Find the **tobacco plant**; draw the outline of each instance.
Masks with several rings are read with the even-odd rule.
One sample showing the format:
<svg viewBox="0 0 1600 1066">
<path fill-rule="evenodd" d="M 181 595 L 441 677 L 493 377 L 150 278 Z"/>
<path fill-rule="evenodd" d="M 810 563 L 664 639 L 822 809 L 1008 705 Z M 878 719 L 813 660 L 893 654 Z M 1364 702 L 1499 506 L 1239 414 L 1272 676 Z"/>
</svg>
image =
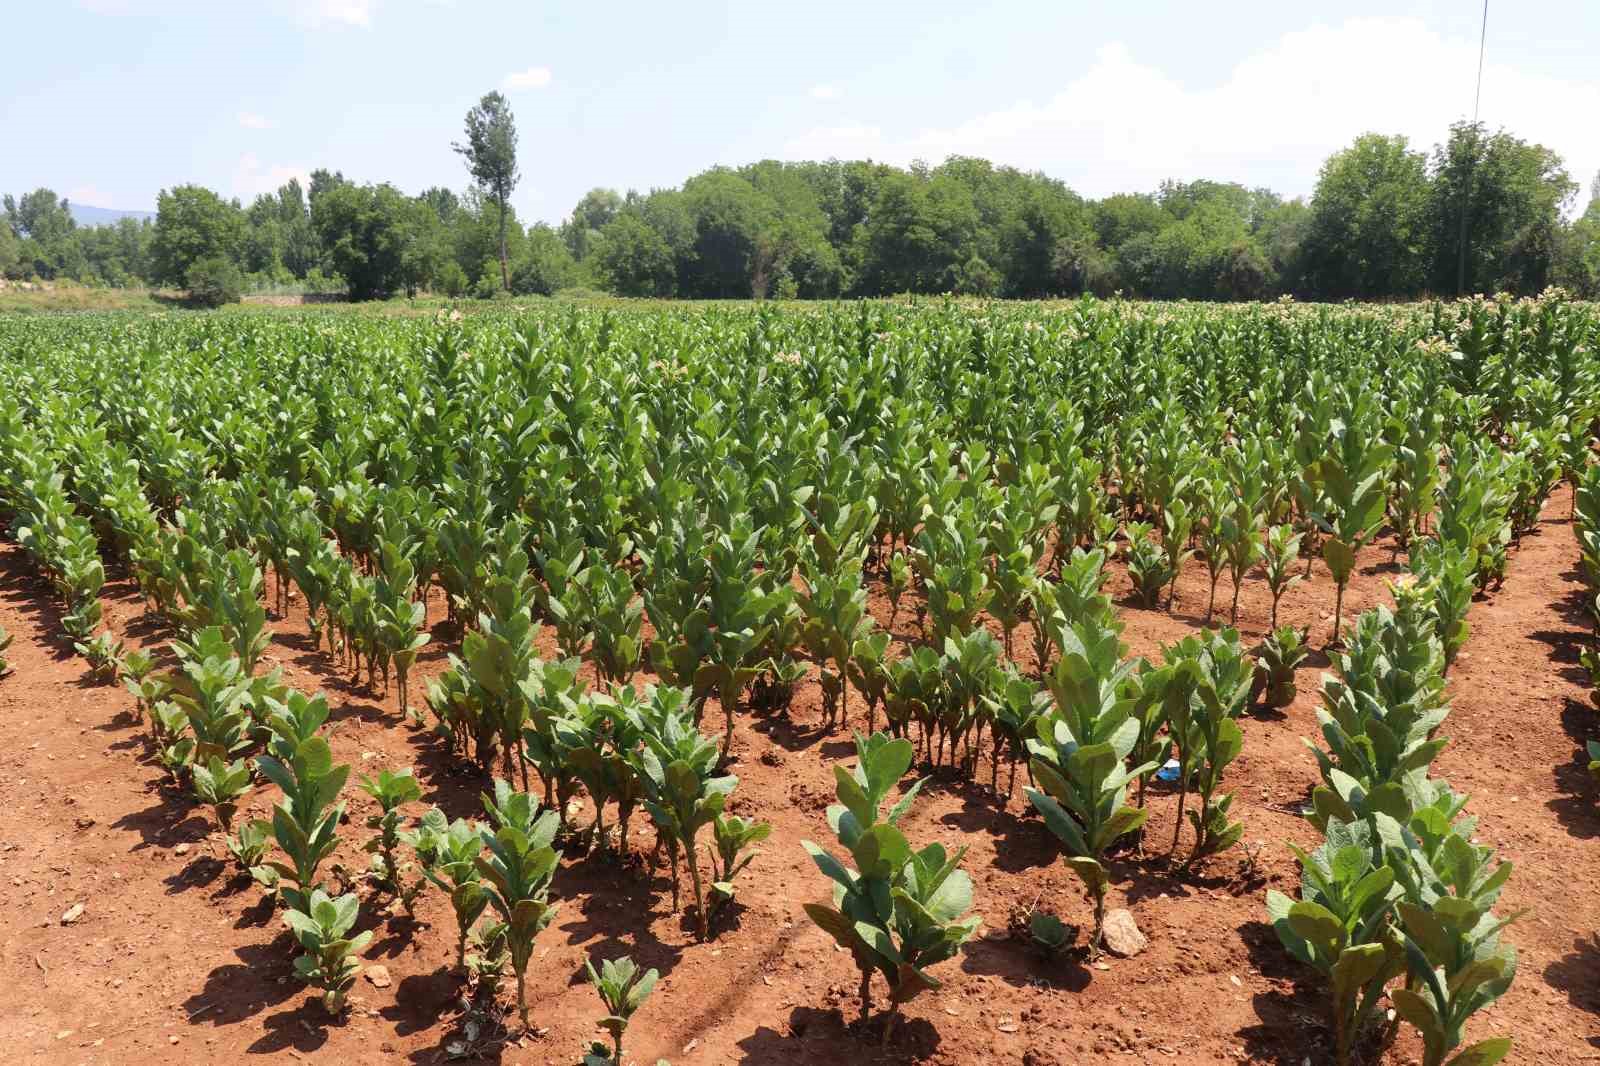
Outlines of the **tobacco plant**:
<svg viewBox="0 0 1600 1066">
<path fill-rule="evenodd" d="M 358 917 L 359 901 L 354 892 L 332 899 L 321 888 L 314 888 L 301 906 L 292 906 L 285 912 L 284 920 L 306 953 L 296 958 L 294 965 L 296 976 L 309 985 L 323 991 L 321 1002 L 328 1013 L 337 1014 L 344 1009 L 348 991 L 361 971 L 357 957 L 371 942 L 374 933 L 370 930 L 348 937 Z"/>
<path fill-rule="evenodd" d="M 1128 570 L 1144 607 L 1152 608 L 1157 605 L 1160 595 L 1170 582 L 1175 582 L 1179 567 L 1173 564 L 1169 551 L 1163 544 L 1150 540 L 1151 527 L 1148 523 L 1132 522 L 1124 528 L 1128 546 Z"/>
<path fill-rule="evenodd" d="M 288 861 L 270 860 L 251 871 L 264 884 L 275 889 L 292 908 L 309 914 L 311 894 L 321 886 L 316 871 L 337 846 L 337 827 L 343 816 L 344 804 L 335 802 L 350 772 L 348 764 L 335 764 L 326 739 L 314 735 L 300 741 L 274 744 L 274 754 L 256 757 L 257 769 L 284 792 L 271 818 L 274 839 Z M 293 882 L 293 887 L 284 886 L 283 881 Z"/>
<path fill-rule="evenodd" d="M 379 804 L 380 812 L 367 818 L 367 828 L 377 830 L 377 835 L 367 842 L 366 849 L 373 857 L 371 874 L 376 882 L 398 896 L 403 894 L 402 869 L 396 854 L 402 840 L 403 816 L 399 808 L 421 798 L 422 790 L 409 767 L 395 772 L 381 769 L 376 778 L 361 776 L 358 786 Z"/>
<path fill-rule="evenodd" d="M 1267 707 L 1277 709 L 1289 706 L 1297 696 L 1296 669 L 1309 653 L 1309 628 L 1282 626 L 1272 631 L 1255 650 L 1257 686 Z"/>
<path fill-rule="evenodd" d="M 483 833 L 483 843 L 488 853 L 475 858 L 483 893 L 506 925 L 506 937 L 517 984 L 519 1013 L 524 1029 L 530 1028 L 525 990 L 525 977 L 537 935 L 554 919 L 557 907 L 548 901 L 549 883 L 561 856 L 551 846 L 560 823 L 555 811 L 546 811 L 532 819 L 505 819 L 493 834 Z M 535 806 L 521 793 L 523 801 L 518 807 Z"/>
<path fill-rule="evenodd" d="M 1279 604 L 1284 593 L 1295 584 L 1302 580 L 1302 575 L 1295 572 L 1302 536 L 1289 525 L 1276 525 L 1267 529 L 1262 552 L 1265 577 L 1272 595 L 1272 605 L 1269 625 L 1272 630 L 1278 629 L 1277 617 Z"/>
<path fill-rule="evenodd" d="M 1029 764 L 1036 787 L 1024 788 L 1026 797 L 1066 848 L 1065 863 L 1082 882 L 1093 904 L 1093 929 L 1090 940 L 1091 956 L 1098 955 L 1103 937 L 1105 896 L 1110 876 L 1103 863 L 1104 852 L 1116 838 L 1140 829 L 1149 813 L 1125 804 L 1126 784 L 1154 766 L 1148 765 L 1128 770 L 1124 762 L 1138 740 L 1139 724 L 1124 713 L 1114 728 L 1105 732 L 1105 739 L 1081 743 L 1067 722 L 1053 715 L 1039 720 L 1039 739 L 1028 744 L 1035 755 Z"/>
<path fill-rule="evenodd" d="M 88 643 L 78 642 L 74 644 L 74 650 L 89 662 L 91 679 L 100 682 L 115 682 L 121 671 L 123 654 L 126 649 L 122 641 L 115 639 L 111 633 L 101 633 Z"/>
<path fill-rule="evenodd" d="M 1464 1027 L 1470 1016 L 1491 1004 L 1508 989 L 1516 973 L 1516 950 L 1499 939 L 1499 933 L 1522 913 L 1498 919 L 1491 910 L 1512 870 L 1510 862 L 1493 865 L 1491 849 L 1470 843 L 1471 824 L 1457 824 L 1445 832 L 1426 836 L 1406 857 L 1417 869 L 1407 879 L 1407 896 L 1395 905 L 1409 979 L 1406 986 L 1389 993 L 1398 1016 L 1418 1030 L 1424 1044 L 1423 1066 L 1444 1066 L 1448 1055 L 1451 1066 L 1491 1066 L 1511 1051 L 1510 1037 L 1491 1038 L 1461 1049 Z"/>
<path fill-rule="evenodd" d="M 914 784 L 885 815 L 881 805 L 910 766 L 914 754 L 910 742 L 880 733 L 868 737 L 857 733 L 855 739 L 858 757 L 854 770 L 835 765 L 836 789 L 840 802 L 828 807 L 828 822 L 838 840 L 857 865 L 852 869 L 810 841 L 801 842 L 821 871 L 833 882 L 831 902 L 805 904 L 806 915 L 851 954 L 861 974 L 860 994 L 863 1020 L 871 1013 L 871 976 L 880 973 L 890 989 L 890 1011 L 884 1022 L 883 1043 L 888 1044 L 900 1006 L 925 990 L 941 987 L 928 968 L 953 956 L 980 926 L 980 917 L 961 918 L 971 905 L 971 882 L 959 868 L 965 848 L 949 856 L 937 842 L 915 851 L 897 826 L 916 796 L 921 783 Z"/>
<path fill-rule="evenodd" d="M 1327 1007 L 1337 1066 L 1351 1066 L 1356 1046 L 1366 1033 L 1388 982 L 1405 969 L 1404 952 L 1390 927 L 1394 908 L 1401 894 L 1391 867 L 1374 864 L 1374 831 L 1365 824 L 1330 820 L 1325 825 L 1326 841 L 1311 854 L 1291 845 L 1303 870 L 1298 901 L 1273 890 L 1267 891 L 1267 914 L 1280 941 L 1295 959 L 1318 970 L 1329 983 Z"/>
<path fill-rule="evenodd" d="M 701 830 L 711 825 L 720 815 L 738 779 L 731 775 L 716 777 L 717 751 L 715 744 L 699 733 L 680 702 L 677 707 L 664 704 L 662 716 L 643 735 L 644 747 L 638 754 L 638 766 L 645 795 L 645 806 L 667 846 L 672 865 L 674 888 L 674 909 L 678 906 L 678 858 L 680 850 L 688 867 L 695 899 L 698 934 L 702 941 L 709 939 L 709 916 L 699 868 L 697 838 Z"/>
<path fill-rule="evenodd" d="M 596 971 L 591 961 L 585 959 L 585 968 L 591 984 L 609 1013 L 596 1024 L 612 1036 L 612 1048 L 609 1058 L 603 1057 L 604 1047 L 597 1044 L 596 1053 L 585 1056 L 585 1066 L 597 1059 L 601 1065 L 622 1066 L 622 1045 L 623 1037 L 633 1015 L 649 996 L 659 977 L 658 970 L 640 971 L 631 958 L 624 956 L 614 960 L 603 960 L 600 970 Z"/>
<path fill-rule="evenodd" d="M 196 761 L 191 768 L 191 778 L 194 796 L 202 803 L 212 806 L 223 834 L 231 834 L 233 817 L 237 809 L 238 799 L 250 789 L 252 780 L 250 768 L 244 758 L 228 762 L 216 754 L 211 752 L 204 762 Z"/>
<path fill-rule="evenodd" d="M 769 837 L 772 830 L 770 823 L 748 820 L 736 815 L 718 815 L 712 823 L 714 850 L 712 857 L 712 882 L 710 895 L 711 905 L 716 908 L 734 899 L 734 878 L 747 867 L 759 853 L 759 849 L 745 850 Z"/>
<path fill-rule="evenodd" d="M 1391 460 L 1392 450 L 1380 440 L 1371 394 L 1363 391 L 1352 396 L 1341 386 L 1338 393 L 1347 406 L 1327 428 L 1314 476 L 1321 488 L 1317 508 L 1311 515 L 1324 535 L 1321 553 L 1336 583 L 1335 623 L 1332 640 L 1338 642 L 1342 629 L 1342 607 L 1345 590 L 1354 571 L 1357 554 L 1381 525 L 1385 512 L 1385 476 Z"/>
<path fill-rule="evenodd" d="M 1417 546 L 1412 555 L 1411 571 L 1422 585 L 1431 589 L 1437 634 L 1444 657 L 1441 672 L 1446 674 L 1471 633 L 1467 615 L 1476 591 L 1476 558 L 1473 552 L 1456 544 L 1436 539 L 1428 539 Z"/>
<path fill-rule="evenodd" d="M 470 931 L 489 903 L 483 887 L 477 862 L 484 848 L 484 834 L 480 826 L 463 818 L 459 818 L 449 824 L 442 839 L 438 841 L 432 864 L 424 869 L 424 877 L 449 896 L 458 928 L 456 967 L 461 970 L 465 965 L 465 955 Z"/>
</svg>

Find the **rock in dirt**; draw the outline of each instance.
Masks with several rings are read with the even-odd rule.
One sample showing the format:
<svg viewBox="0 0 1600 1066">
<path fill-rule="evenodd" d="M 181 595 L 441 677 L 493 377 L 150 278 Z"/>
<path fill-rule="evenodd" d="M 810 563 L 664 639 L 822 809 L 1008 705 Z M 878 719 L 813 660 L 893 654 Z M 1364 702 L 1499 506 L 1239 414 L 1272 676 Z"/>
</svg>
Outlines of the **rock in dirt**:
<svg viewBox="0 0 1600 1066">
<path fill-rule="evenodd" d="M 374 965 L 365 969 L 365 978 L 376 988 L 383 989 L 391 986 L 391 978 L 385 965 Z"/>
<path fill-rule="evenodd" d="M 1104 939 L 1106 948 L 1111 954 L 1124 958 L 1131 958 L 1142 952 L 1148 945 L 1148 939 L 1138 928 L 1130 911 L 1124 908 L 1117 908 L 1107 913 L 1104 924 Z"/>
<path fill-rule="evenodd" d="M 61 925 L 69 925 L 77 921 L 83 914 L 85 910 L 85 905 L 81 902 L 73 905 L 65 912 L 61 915 L 60 922 Z"/>
</svg>

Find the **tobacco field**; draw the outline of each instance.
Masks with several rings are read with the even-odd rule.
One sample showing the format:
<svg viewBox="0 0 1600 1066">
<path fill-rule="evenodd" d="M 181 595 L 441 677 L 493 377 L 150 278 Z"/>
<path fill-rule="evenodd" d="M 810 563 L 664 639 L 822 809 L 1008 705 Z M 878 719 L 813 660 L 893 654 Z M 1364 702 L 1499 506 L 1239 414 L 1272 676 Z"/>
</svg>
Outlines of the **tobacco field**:
<svg viewBox="0 0 1600 1066">
<path fill-rule="evenodd" d="M 278 1061 L 569 1063 L 1415 1063 L 1427 1066 L 1586 1061 L 1600 1056 L 1600 310 L 1554 290 L 1537 299 L 1396 305 L 884 302 L 827 305 L 539 307 L 387 317 L 332 310 L 0 316 L 0 975 L 7 984 L 0 1039 L 30 1063 L 207 1062 L 244 1053 Z"/>
</svg>

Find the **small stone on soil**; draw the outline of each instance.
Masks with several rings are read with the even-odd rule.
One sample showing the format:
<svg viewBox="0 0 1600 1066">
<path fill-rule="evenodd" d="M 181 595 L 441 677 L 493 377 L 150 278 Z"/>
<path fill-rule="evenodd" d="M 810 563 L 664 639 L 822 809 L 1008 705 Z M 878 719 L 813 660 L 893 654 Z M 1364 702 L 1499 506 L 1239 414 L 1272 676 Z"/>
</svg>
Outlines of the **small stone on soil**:
<svg viewBox="0 0 1600 1066">
<path fill-rule="evenodd" d="M 1117 908 L 1107 914 L 1104 925 L 1104 937 L 1107 950 L 1118 957 L 1129 958 L 1136 956 L 1148 946 L 1148 939 L 1139 929 L 1130 911 L 1124 908 Z"/>
</svg>

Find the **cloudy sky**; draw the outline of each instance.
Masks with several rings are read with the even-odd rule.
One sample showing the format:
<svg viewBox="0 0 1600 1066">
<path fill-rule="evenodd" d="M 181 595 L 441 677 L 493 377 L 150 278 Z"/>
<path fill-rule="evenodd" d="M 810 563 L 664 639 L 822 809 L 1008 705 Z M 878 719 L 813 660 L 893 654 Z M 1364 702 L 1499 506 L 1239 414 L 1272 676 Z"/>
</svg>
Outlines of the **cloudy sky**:
<svg viewBox="0 0 1600 1066">
<path fill-rule="evenodd" d="M 245 200 L 320 165 L 415 192 L 429 185 L 464 186 L 463 162 L 449 150 L 468 107 L 491 87 L 508 93 L 520 125 L 523 182 L 514 199 L 522 216 L 558 222 L 591 185 L 642 189 L 675 184 L 707 166 L 770 158 L 868 157 L 899 163 L 966 153 L 1052 174 L 1087 196 L 1152 188 L 1163 179 L 1207 177 L 1308 194 L 1324 157 L 1365 130 L 1404 134 L 1427 148 L 1472 110 L 1481 0 L 1348 0 L 1338 6 L 1240 0 L 1208 5 L 1151 1 L 1113 5 L 1062 0 L 998 3 L 811 0 L 807 5 L 689 2 L 583 4 L 528 0 L 61 0 L 8 12 L 0 88 L 0 192 L 46 185 L 86 205 L 149 210 L 161 188 L 194 181 Z M 1600 168 L 1600 2 L 1593 0 L 1491 0 L 1481 118 L 1557 150 L 1585 188 Z"/>
</svg>

